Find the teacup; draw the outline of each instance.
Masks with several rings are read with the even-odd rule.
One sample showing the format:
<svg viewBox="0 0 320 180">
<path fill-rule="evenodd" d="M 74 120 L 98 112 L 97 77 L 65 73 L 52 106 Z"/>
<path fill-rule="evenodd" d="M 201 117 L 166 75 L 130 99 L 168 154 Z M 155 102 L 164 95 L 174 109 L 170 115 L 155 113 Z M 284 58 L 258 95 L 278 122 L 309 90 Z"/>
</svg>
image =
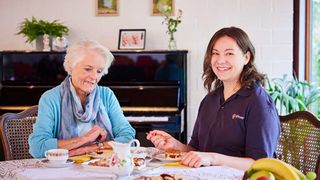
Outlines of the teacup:
<svg viewBox="0 0 320 180">
<path fill-rule="evenodd" d="M 69 158 L 69 154 L 67 153 L 69 153 L 67 149 L 53 149 L 49 150 L 45 152 L 45 156 L 49 161 L 50 163 L 59 164 L 66 163 L 67 159 Z"/>
</svg>

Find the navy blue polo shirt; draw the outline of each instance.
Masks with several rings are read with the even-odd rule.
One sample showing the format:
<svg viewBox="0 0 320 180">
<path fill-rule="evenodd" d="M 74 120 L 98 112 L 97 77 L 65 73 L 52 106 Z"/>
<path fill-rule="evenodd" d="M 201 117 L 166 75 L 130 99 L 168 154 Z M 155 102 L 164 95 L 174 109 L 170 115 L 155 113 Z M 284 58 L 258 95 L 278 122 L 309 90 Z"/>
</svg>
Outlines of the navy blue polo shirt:
<svg viewBox="0 0 320 180">
<path fill-rule="evenodd" d="M 280 123 L 278 113 L 275 107 L 272 99 L 264 89 L 259 84 L 255 84 L 252 88 L 242 88 L 225 101 L 223 95 L 223 87 L 219 88 L 213 93 L 208 94 L 202 101 L 200 105 L 197 118 L 189 145 L 203 152 L 214 152 L 226 155 L 240 157 L 249 157 L 254 159 L 258 159 L 264 157 L 274 157 L 280 133 Z"/>
</svg>

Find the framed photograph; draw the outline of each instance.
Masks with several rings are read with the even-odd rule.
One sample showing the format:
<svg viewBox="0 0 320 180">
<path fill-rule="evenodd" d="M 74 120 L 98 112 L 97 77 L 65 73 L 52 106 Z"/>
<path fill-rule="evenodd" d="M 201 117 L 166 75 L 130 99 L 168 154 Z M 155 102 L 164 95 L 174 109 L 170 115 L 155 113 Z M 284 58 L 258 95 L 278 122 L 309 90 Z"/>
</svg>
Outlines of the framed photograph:
<svg viewBox="0 0 320 180">
<path fill-rule="evenodd" d="M 118 1 L 120 0 L 96 0 L 96 15 L 99 16 L 117 16 L 118 14 Z"/>
<path fill-rule="evenodd" d="M 145 29 L 120 29 L 119 34 L 118 50 L 141 50 L 145 49 L 146 31 Z"/>
<path fill-rule="evenodd" d="M 152 11 L 151 15 L 156 16 L 161 16 L 160 12 L 167 6 L 167 7 L 171 8 L 171 15 L 174 15 L 174 0 L 152 0 L 152 8 L 151 6 Z"/>
</svg>

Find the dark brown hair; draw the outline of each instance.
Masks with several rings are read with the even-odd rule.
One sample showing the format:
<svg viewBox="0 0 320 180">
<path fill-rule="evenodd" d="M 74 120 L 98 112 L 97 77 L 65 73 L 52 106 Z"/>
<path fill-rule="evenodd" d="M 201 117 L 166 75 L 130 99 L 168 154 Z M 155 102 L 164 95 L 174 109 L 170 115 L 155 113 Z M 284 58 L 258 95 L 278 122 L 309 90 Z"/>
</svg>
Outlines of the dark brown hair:
<svg viewBox="0 0 320 180">
<path fill-rule="evenodd" d="M 217 40 L 222 37 L 227 36 L 235 40 L 235 41 L 244 54 L 249 52 L 251 56 L 248 63 L 244 67 L 240 75 L 240 81 L 241 87 L 250 87 L 256 82 L 263 84 L 265 79 L 265 75 L 258 72 L 254 64 L 255 49 L 250 40 L 248 36 L 242 29 L 235 27 L 226 27 L 228 28 L 223 28 L 216 32 L 212 37 L 207 47 L 203 65 L 203 72 L 202 77 L 204 81 L 204 86 L 209 93 L 215 90 L 223 85 L 222 81 L 217 78 L 212 69 L 211 65 L 212 49 Z"/>
</svg>

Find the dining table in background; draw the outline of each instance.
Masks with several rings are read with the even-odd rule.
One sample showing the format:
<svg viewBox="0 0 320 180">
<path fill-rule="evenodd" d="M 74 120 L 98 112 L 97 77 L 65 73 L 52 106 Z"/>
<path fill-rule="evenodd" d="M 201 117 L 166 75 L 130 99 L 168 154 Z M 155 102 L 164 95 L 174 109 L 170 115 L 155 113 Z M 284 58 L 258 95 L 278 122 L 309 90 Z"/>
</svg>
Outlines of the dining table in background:
<svg viewBox="0 0 320 180">
<path fill-rule="evenodd" d="M 48 167 L 43 161 L 43 159 L 22 159 L 24 160 L 0 161 L 0 179 L 11 180 L 9 179 L 22 180 L 27 180 L 31 179 L 38 180 L 50 180 L 57 179 L 61 180 L 66 179 L 70 180 L 83 179 L 88 179 L 92 180 L 97 179 L 107 179 L 132 180 L 138 177 L 143 176 L 154 176 L 162 174 L 173 174 L 185 177 L 186 179 L 195 180 L 237 180 L 237 179 L 241 180 L 244 173 L 243 171 L 227 167 L 219 166 L 202 167 L 198 168 L 181 167 L 163 166 L 159 163 L 155 162 L 149 163 L 153 166 L 148 166 L 145 170 L 137 171 L 135 170 L 130 176 L 118 177 L 111 173 L 106 172 L 96 171 L 84 168 L 81 164 L 76 164 L 74 163 L 67 167 L 61 168 L 56 168 Z"/>
</svg>

